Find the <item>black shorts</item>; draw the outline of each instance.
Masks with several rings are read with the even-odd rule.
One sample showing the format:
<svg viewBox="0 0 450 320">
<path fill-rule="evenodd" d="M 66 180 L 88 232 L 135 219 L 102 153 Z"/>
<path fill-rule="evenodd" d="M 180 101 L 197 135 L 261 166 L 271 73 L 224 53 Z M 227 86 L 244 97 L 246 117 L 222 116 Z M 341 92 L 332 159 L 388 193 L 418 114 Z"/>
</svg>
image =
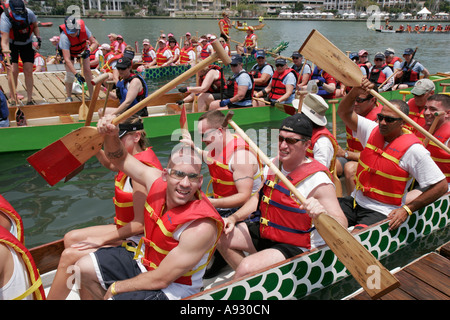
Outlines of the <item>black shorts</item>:
<svg viewBox="0 0 450 320">
<path fill-rule="evenodd" d="M 353 226 L 357 229 L 361 229 L 376 223 L 383 220 L 387 218 L 384 214 L 370 209 L 366 209 L 357 204 L 354 207 L 354 198 L 350 196 L 346 196 L 348 197 L 338 198 L 341 208 L 345 215 L 348 221 L 348 227 Z"/>
<path fill-rule="evenodd" d="M 14 63 L 18 63 L 19 59 L 19 54 L 23 63 L 28 62 L 34 63 L 34 58 L 35 52 L 32 47 L 32 43 L 30 42 L 29 44 L 23 45 L 17 45 L 10 43 L 11 57 L 11 62 Z"/>
<path fill-rule="evenodd" d="M 116 247 L 110 247 L 102 248 L 91 254 L 95 256 L 98 268 L 97 273 L 101 278 L 99 280 L 103 288 L 107 289 L 110 285 L 116 281 L 124 280 L 132 278 L 142 273 L 134 257 L 134 252 L 127 250 L 125 247 L 120 246 Z M 168 300 L 167 296 L 160 290 L 149 290 L 147 291 L 136 291 L 123 293 L 119 293 L 111 298 L 115 300 Z"/>
<path fill-rule="evenodd" d="M 283 254 L 286 259 L 293 257 L 299 254 L 303 253 L 303 250 L 296 246 L 284 243 L 276 242 L 265 238 L 261 238 L 260 233 L 260 225 L 259 221 L 248 221 L 246 222 L 252 241 L 252 242 L 255 247 L 257 251 L 261 251 L 265 249 L 275 249 L 279 251 Z"/>
</svg>

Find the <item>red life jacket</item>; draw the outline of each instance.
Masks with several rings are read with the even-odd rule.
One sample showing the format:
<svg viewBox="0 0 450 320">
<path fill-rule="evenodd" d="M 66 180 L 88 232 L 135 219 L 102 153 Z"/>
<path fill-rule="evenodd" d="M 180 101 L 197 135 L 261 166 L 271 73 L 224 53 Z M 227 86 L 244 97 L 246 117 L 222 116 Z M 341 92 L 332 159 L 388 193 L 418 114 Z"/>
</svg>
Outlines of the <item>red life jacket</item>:
<svg viewBox="0 0 450 320">
<path fill-rule="evenodd" d="M 229 161 L 233 154 L 239 149 L 243 149 L 250 150 L 249 145 L 241 138 L 235 135 L 234 134 L 234 139 L 226 144 L 225 148 L 223 149 L 221 153 L 213 158 L 208 157 L 207 162 L 211 179 L 207 187 L 207 191 L 212 183 L 213 193 L 206 192 L 208 196 L 214 196 L 214 198 L 218 198 L 230 196 L 238 193 L 233 177 L 233 173 L 230 169 Z M 262 179 L 262 165 L 258 158 L 261 173 L 252 179 Z"/>
<path fill-rule="evenodd" d="M 251 34 L 246 36 L 244 44 L 245 47 L 249 47 L 254 45 L 252 37 L 256 34 L 252 33 Z"/>
<path fill-rule="evenodd" d="M 169 45 L 168 47 L 174 57 L 175 57 L 175 50 L 178 49 L 179 49 L 179 47 L 177 43 L 173 48 Z M 179 57 L 175 60 L 174 58 L 173 62 L 174 64 L 177 60 L 178 62 Z"/>
<path fill-rule="evenodd" d="M 399 161 L 411 145 L 422 142 L 413 134 L 403 134 L 384 147 L 385 140 L 379 131 L 379 127 L 375 127 L 371 133 L 364 150 L 361 152 L 356 174 L 356 190 L 362 191 L 365 196 L 383 203 L 400 206 L 402 204 L 402 200 L 406 187 L 407 183 L 411 178 L 408 172 L 403 169 L 399 166 Z"/>
<path fill-rule="evenodd" d="M 364 148 L 356 137 L 353 136 L 352 131 L 353 130 L 349 129 L 346 125 L 347 146 L 347 150 L 348 150 L 352 152 L 361 152 Z M 376 106 L 364 117 L 370 120 L 375 121 L 377 117 L 377 114 L 380 113 L 383 106 L 379 103 L 377 101 Z"/>
<path fill-rule="evenodd" d="M 273 241 L 285 243 L 310 249 L 311 245 L 310 232 L 314 230 L 312 226 L 312 220 L 305 210 L 299 210 L 299 204 L 291 194 L 289 190 L 282 182 L 278 180 L 273 172 L 269 171 L 267 178 L 261 191 L 262 192 L 259 204 L 259 210 L 261 214 L 260 223 L 260 234 L 262 238 L 269 239 Z M 321 171 L 326 172 L 331 179 L 328 169 L 313 158 L 311 162 L 302 164 L 289 174 L 287 177 L 295 187 L 309 176 Z"/>
<path fill-rule="evenodd" d="M 163 48 L 158 48 L 156 55 L 157 66 L 161 66 L 168 61 L 168 58 L 164 56 L 165 51 L 168 50 L 169 50 L 167 46 Z"/>
<path fill-rule="evenodd" d="M 313 130 L 313 134 L 311 138 L 311 144 L 308 148 L 306 152 L 306 155 L 311 158 L 314 158 L 314 152 L 313 154 L 314 146 L 314 145 L 320 137 L 325 136 L 329 138 L 333 146 L 334 151 L 332 159 L 330 163 L 330 167 L 328 169 L 332 174 L 335 168 L 336 155 L 338 148 L 338 143 L 336 139 L 326 127 L 324 126 L 325 127 L 314 128 Z"/>
<path fill-rule="evenodd" d="M 214 69 L 219 71 L 220 75 L 219 79 L 213 81 L 212 85 L 210 87 L 207 91 L 207 92 L 214 93 L 220 93 L 221 87 L 222 85 L 224 90 L 228 89 L 227 88 L 225 77 L 222 69 L 219 65 L 211 64 L 213 65 L 209 65 L 209 69 Z M 201 86 L 206 76 L 206 75 L 209 71 L 203 76 L 199 77 L 199 86 Z"/>
<path fill-rule="evenodd" d="M 25 10 L 25 20 L 21 21 L 22 20 L 16 20 L 13 15 L 12 11 L 10 10 L 8 5 L 4 13 L 9 20 L 12 26 L 9 32 L 9 38 L 14 41 L 24 42 L 28 40 L 34 31 L 34 24 L 29 22 L 28 17 L 28 12 L 29 11 Z"/>
<path fill-rule="evenodd" d="M 193 50 L 192 46 L 191 46 L 187 48 L 187 49 L 183 47 L 180 51 L 180 55 L 179 60 L 180 64 L 188 64 L 190 61 L 189 52 L 193 51 Z"/>
<path fill-rule="evenodd" d="M 105 56 L 105 61 L 106 61 L 101 70 L 103 72 L 110 73 L 114 72 L 112 70 L 111 64 L 115 61 L 123 57 L 123 55 L 122 53 L 116 54 L 115 53 L 111 51 L 112 52 L 108 52 Z M 111 54 L 113 56 L 112 58 L 108 60 L 108 58 Z"/>
<path fill-rule="evenodd" d="M 402 59 L 396 56 L 394 56 L 391 61 L 391 62 L 387 64 L 392 70 L 393 72 L 394 68 L 394 63 L 398 61 L 401 62 L 402 62 Z"/>
<path fill-rule="evenodd" d="M 286 87 L 284 83 L 282 82 L 287 75 L 292 72 L 294 75 L 297 83 L 298 78 L 296 72 L 291 68 L 287 68 L 280 74 L 276 69 L 274 72 L 272 79 L 271 91 L 269 94 L 269 98 L 274 100 L 278 99 L 286 93 Z"/>
<path fill-rule="evenodd" d="M 219 25 L 220 27 L 220 22 L 224 23 L 223 24 L 222 28 L 225 35 L 228 35 L 229 33 L 229 31 L 230 25 L 229 25 L 227 20 L 226 19 L 223 19 L 219 20 Z"/>
<path fill-rule="evenodd" d="M 419 73 L 413 70 L 414 67 L 417 63 L 418 62 L 414 60 L 409 62 L 411 63 L 407 66 L 406 65 L 407 62 L 405 61 L 402 68 L 402 73 L 403 71 L 402 77 L 400 81 L 400 83 L 409 82 L 414 82 L 418 80 L 419 78 Z"/>
<path fill-rule="evenodd" d="M 59 26 L 60 31 L 65 33 L 67 36 L 69 40 L 71 45 L 70 50 L 70 54 L 72 58 L 75 58 L 84 51 L 86 50 L 87 46 L 87 42 L 88 38 L 84 21 L 80 19 L 77 21 L 80 27 L 80 30 L 78 31 L 78 35 L 74 37 L 69 35 L 67 32 L 65 24 L 63 24 Z"/>
<path fill-rule="evenodd" d="M 409 113 L 408 116 L 415 122 L 422 127 L 426 126 L 425 125 L 424 110 L 424 108 L 420 111 L 415 102 L 415 98 L 411 98 L 408 102 L 409 109 Z M 425 137 L 422 133 L 412 126 L 406 123 L 404 127 L 413 133 L 422 141 Z"/>
<path fill-rule="evenodd" d="M 218 229 L 217 237 L 213 246 L 208 251 L 209 256 L 206 263 L 194 270 L 192 270 L 183 275 L 174 282 L 187 285 L 192 285 L 192 275 L 204 269 L 208 264 L 214 252 L 218 240 L 222 232 L 223 226 L 223 220 L 212 205 L 203 192 L 199 190 L 194 200 L 165 212 L 167 183 L 159 177 L 153 184 L 147 197 L 145 208 L 145 235 L 141 240 L 141 244 L 145 242 L 145 253 L 141 263 L 149 270 L 153 270 L 159 267 L 162 260 L 177 246 L 179 242 L 173 238 L 173 234 L 179 227 L 188 222 L 209 217 L 215 221 Z"/>
<path fill-rule="evenodd" d="M 386 76 L 384 72 L 383 73 L 384 68 L 389 67 L 385 64 L 380 68 L 376 68 L 374 65 L 369 75 L 369 81 L 370 81 L 375 84 L 378 85 L 382 84 L 386 79 Z"/>
<path fill-rule="evenodd" d="M 17 237 L 20 242 L 24 243 L 24 231 L 23 222 L 21 217 L 8 201 L 1 195 L 0 196 L 0 211 L 7 215 L 11 220 L 15 222 L 16 227 L 17 231 Z"/>
<path fill-rule="evenodd" d="M 430 153 L 432 158 L 444 174 L 448 183 L 450 183 L 450 155 L 444 150 L 440 147 L 435 144 L 431 139 L 426 148 Z M 450 137 L 450 122 L 445 122 L 433 135 L 440 141 L 445 144 L 445 143 Z"/>
<path fill-rule="evenodd" d="M 206 44 L 202 46 L 202 49 L 200 55 L 201 59 L 205 59 L 210 56 L 211 53 L 207 50 L 207 49 L 210 44 L 208 41 Z"/>
<path fill-rule="evenodd" d="M 133 193 L 131 192 L 124 191 L 124 187 L 128 176 L 120 170 L 115 177 L 115 195 L 113 200 L 115 207 L 115 213 L 116 215 L 114 219 L 116 224 L 117 228 L 120 228 L 132 221 L 134 219 L 133 200 Z M 162 170 L 162 166 L 157 157 L 151 148 L 147 148 L 147 149 L 133 156 L 139 160 L 148 166 L 156 168 Z"/>
<path fill-rule="evenodd" d="M 148 63 L 152 62 L 153 60 L 152 56 L 150 54 L 151 51 L 155 49 L 151 46 L 146 50 L 147 49 L 143 49 L 142 54 L 142 58 L 143 62 Z"/>
<path fill-rule="evenodd" d="M 26 268 L 31 285 L 28 290 L 15 299 L 20 300 L 30 295 L 30 294 L 34 294 L 34 300 L 45 300 L 46 298 L 40 275 L 32 256 L 24 244 L 15 237 L 7 230 L 0 225 L 0 243 L 16 251 L 17 253 L 22 259 Z"/>
<path fill-rule="evenodd" d="M 90 61 L 94 61 L 95 59 L 96 52 L 100 49 L 96 48 L 98 49 L 93 50 L 95 51 L 90 52 Z M 96 64 L 90 66 L 91 69 L 94 69 L 98 67 L 99 63 L 98 61 Z"/>
</svg>

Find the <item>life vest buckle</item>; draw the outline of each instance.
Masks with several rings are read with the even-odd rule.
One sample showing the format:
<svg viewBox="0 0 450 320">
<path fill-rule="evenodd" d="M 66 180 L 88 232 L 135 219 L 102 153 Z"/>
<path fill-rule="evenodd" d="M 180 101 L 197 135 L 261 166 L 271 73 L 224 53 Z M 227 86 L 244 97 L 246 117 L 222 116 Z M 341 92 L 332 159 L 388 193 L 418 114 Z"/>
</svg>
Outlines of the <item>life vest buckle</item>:
<svg viewBox="0 0 450 320">
<path fill-rule="evenodd" d="M 264 203 L 269 204 L 270 198 L 264 195 L 263 194 L 262 200 Z"/>
<path fill-rule="evenodd" d="M 269 220 L 263 217 L 260 217 L 260 224 L 267 226 L 268 226 L 268 224 Z"/>
<path fill-rule="evenodd" d="M 268 187 L 273 189 L 275 185 L 275 182 L 271 180 L 267 180 L 265 183 Z"/>
</svg>

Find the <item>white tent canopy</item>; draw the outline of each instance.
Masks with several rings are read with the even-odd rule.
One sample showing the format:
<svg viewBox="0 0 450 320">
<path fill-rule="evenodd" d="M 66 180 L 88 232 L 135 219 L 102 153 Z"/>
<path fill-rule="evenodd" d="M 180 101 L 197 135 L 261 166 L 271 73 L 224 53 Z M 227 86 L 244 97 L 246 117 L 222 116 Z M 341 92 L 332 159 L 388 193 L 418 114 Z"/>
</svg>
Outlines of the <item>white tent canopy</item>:
<svg viewBox="0 0 450 320">
<path fill-rule="evenodd" d="M 425 14 L 425 15 L 427 14 L 431 14 L 431 12 L 425 7 L 416 14 L 422 15 Z"/>
</svg>

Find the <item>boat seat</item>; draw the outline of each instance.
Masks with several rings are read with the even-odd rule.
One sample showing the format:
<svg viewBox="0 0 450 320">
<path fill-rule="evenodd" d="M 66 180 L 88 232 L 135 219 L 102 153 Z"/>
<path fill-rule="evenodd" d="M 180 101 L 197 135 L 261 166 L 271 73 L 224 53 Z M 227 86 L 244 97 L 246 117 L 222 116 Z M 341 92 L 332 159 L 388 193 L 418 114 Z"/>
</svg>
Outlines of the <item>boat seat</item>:
<svg viewBox="0 0 450 320">
<path fill-rule="evenodd" d="M 73 123 L 74 121 L 74 120 L 70 114 L 64 114 L 59 116 L 61 123 Z"/>
</svg>

